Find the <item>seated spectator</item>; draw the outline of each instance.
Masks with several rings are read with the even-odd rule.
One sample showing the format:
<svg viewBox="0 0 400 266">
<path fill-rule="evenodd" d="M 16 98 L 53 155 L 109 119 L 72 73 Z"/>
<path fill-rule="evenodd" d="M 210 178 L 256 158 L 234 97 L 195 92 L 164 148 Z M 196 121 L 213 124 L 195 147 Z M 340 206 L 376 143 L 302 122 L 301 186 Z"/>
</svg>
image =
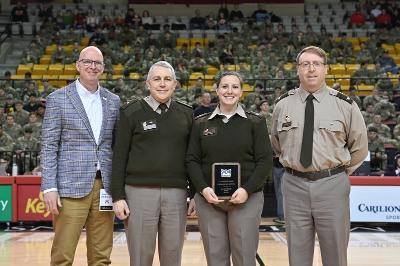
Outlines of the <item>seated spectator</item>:
<svg viewBox="0 0 400 266">
<path fill-rule="evenodd" d="M 207 64 L 205 60 L 201 57 L 197 57 L 199 56 L 192 58 L 189 63 L 189 66 L 190 72 L 201 72 L 204 74 L 208 73 L 207 72 Z"/>
<path fill-rule="evenodd" d="M 271 19 L 270 15 L 268 11 L 264 9 L 263 4 L 259 3 L 258 5 L 258 9 L 254 11 L 251 17 L 257 22 L 263 23 Z"/>
<path fill-rule="evenodd" d="M 3 125 L 6 123 L 6 117 L 7 113 L 6 115 L 5 110 L 3 103 L 0 102 L 0 124 Z"/>
<path fill-rule="evenodd" d="M 374 87 L 373 91 L 372 89 L 372 94 L 365 97 L 363 101 L 364 109 L 368 104 L 372 104 L 374 106 L 379 102 L 382 100 L 381 93 L 377 87 Z"/>
<path fill-rule="evenodd" d="M 100 17 L 95 13 L 97 12 L 93 9 L 89 9 L 88 14 L 86 18 L 86 30 L 89 32 L 94 32 L 97 27 L 98 26 L 100 21 Z"/>
<path fill-rule="evenodd" d="M 190 28 L 191 29 L 204 29 L 206 20 L 204 19 L 206 18 L 202 17 L 199 9 L 196 9 L 195 11 L 195 15 L 191 18 L 189 22 Z"/>
<path fill-rule="evenodd" d="M 65 58 L 67 55 L 67 54 L 64 49 L 62 45 L 61 44 L 57 44 L 56 49 L 53 53 L 52 55 L 51 62 L 53 64 L 64 64 L 65 60 Z"/>
<path fill-rule="evenodd" d="M 378 134 L 384 142 L 385 143 L 390 143 L 391 139 L 391 132 L 389 126 L 386 126 L 388 125 L 382 123 L 382 118 L 380 114 L 375 114 L 373 118 L 373 122 L 366 127 L 368 128 L 373 127 L 377 129 L 377 132 Z"/>
<path fill-rule="evenodd" d="M 374 111 L 374 105 L 372 103 L 368 103 L 365 108 L 365 111 L 361 111 L 363 116 L 364 120 L 366 126 L 372 123 L 373 122 L 373 118 L 375 114 Z M 400 128 L 399 129 L 400 131 Z"/>
<path fill-rule="evenodd" d="M 18 138 L 15 143 L 14 148 L 15 151 L 19 160 L 19 165 L 22 165 L 22 169 L 20 169 L 19 173 L 26 174 L 30 174 L 33 169 L 38 165 L 38 159 L 37 157 L 40 151 L 40 143 L 38 139 L 32 136 L 32 130 L 29 126 L 24 128 L 24 135 Z"/>
<path fill-rule="evenodd" d="M 215 108 L 215 106 L 211 104 L 212 100 L 211 94 L 208 92 L 203 92 L 201 96 L 200 104 L 194 111 L 194 117 L 196 117 L 200 115 L 212 112 Z"/>
<path fill-rule="evenodd" d="M 235 22 L 243 20 L 244 17 L 242 12 L 239 7 L 239 4 L 234 4 L 233 10 L 230 12 L 230 16 L 229 17 L 231 21 Z"/>
<path fill-rule="evenodd" d="M 23 109 L 30 113 L 32 112 L 36 112 L 39 106 L 38 101 L 37 103 L 37 98 L 36 93 L 32 93 L 30 94 L 29 95 L 29 102 L 24 105 Z"/>
<path fill-rule="evenodd" d="M 12 138 L 5 132 L 4 133 L 3 127 L 4 127 L 0 122 L 0 152 L 11 151 L 13 150 L 14 143 Z"/>
<path fill-rule="evenodd" d="M 39 106 L 36 112 L 37 120 L 37 122 L 42 123 L 44 116 L 46 108 L 45 104 L 45 100 L 44 102 L 40 102 L 39 105 Z M 37 138 L 40 139 L 40 136 Z M 40 126 L 41 128 L 41 125 Z"/>
<path fill-rule="evenodd" d="M 349 96 L 352 100 L 356 102 L 360 110 L 361 110 L 363 106 L 362 107 L 362 102 L 360 98 L 357 94 L 357 90 L 354 86 L 350 86 L 349 89 Z"/>
<path fill-rule="evenodd" d="M 29 112 L 23 109 L 23 102 L 20 100 L 19 100 L 15 102 L 15 106 L 14 117 L 16 123 L 22 126 L 23 126 L 28 123 Z"/>
<path fill-rule="evenodd" d="M 231 29 L 231 27 L 226 18 L 223 12 L 220 12 L 217 18 L 217 25 L 216 25 L 218 30 L 223 31 L 227 31 Z"/>
<path fill-rule="evenodd" d="M 186 30 L 187 28 L 186 24 L 183 23 L 181 18 L 177 16 L 176 21 L 172 22 L 171 26 L 171 30 L 175 31 L 178 30 Z"/>
<path fill-rule="evenodd" d="M 356 55 L 355 60 L 357 62 L 363 65 L 362 68 L 365 67 L 367 68 L 369 66 L 366 64 L 370 64 L 374 63 L 374 59 L 371 52 L 365 45 L 365 43 L 361 43 L 360 46 L 360 50 L 358 54 Z"/>
<path fill-rule="evenodd" d="M 38 121 L 38 117 L 36 113 L 34 112 L 32 112 L 29 114 L 28 123 L 23 126 L 23 130 L 28 127 L 32 130 L 32 136 L 40 140 L 41 136 L 41 133 L 42 123 Z"/>
<path fill-rule="evenodd" d="M 4 132 L 8 134 L 13 140 L 15 140 L 21 136 L 22 136 L 22 128 L 19 124 L 15 123 L 14 116 L 13 114 L 7 114 L 6 118 L 6 122 L 4 126 L 3 127 Z"/>
<path fill-rule="evenodd" d="M 349 28 L 359 28 L 364 26 L 366 22 L 366 17 L 364 13 L 362 12 L 361 11 L 359 7 L 357 7 L 355 11 L 350 15 L 349 22 Z"/>
<path fill-rule="evenodd" d="M 24 5 L 21 4 L 21 2 L 17 2 L 16 6 L 13 7 L 11 11 L 11 18 L 13 22 L 28 22 L 29 20 L 26 4 Z"/>
<path fill-rule="evenodd" d="M 382 9 L 380 14 L 379 15 L 375 17 L 375 24 L 376 28 L 384 28 L 391 29 L 392 25 L 392 18 L 390 14 L 388 13 L 386 9 Z"/>
<path fill-rule="evenodd" d="M 374 110 L 375 114 L 380 114 L 382 119 L 382 121 L 386 121 L 395 117 L 395 108 L 394 104 L 389 101 L 389 96 L 385 95 L 383 95 L 381 101 L 377 103 L 374 107 Z"/>
<path fill-rule="evenodd" d="M 399 71 L 395 61 L 388 53 L 386 50 L 385 52 L 378 56 L 376 60 L 376 62 L 380 64 L 384 71 L 385 72 L 390 72 L 393 74 L 398 74 Z"/>
<path fill-rule="evenodd" d="M 92 35 L 89 40 L 89 44 L 92 45 L 100 46 L 106 43 L 107 42 L 105 34 L 103 33 L 101 28 L 100 27 L 96 27 L 95 31 Z"/>
<path fill-rule="evenodd" d="M 141 22 L 145 29 L 150 29 L 152 24 L 154 23 L 153 19 L 150 15 L 148 10 L 144 10 L 142 13 Z"/>
<path fill-rule="evenodd" d="M 400 116 L 397 116 L 396 122 L 397 122 L 393 130 L 393 134 L 394 138 L 397 142 L 397 146 L 400 151 Z"/>
<path fill-rule="evenodd" d="M 368 149 L 370 153 L 370 163 L 371 171 L 372 175 L 383 175 L 384 172 L 387 166 L 387 156 L 385 152 L 384 143 L 378 134 L 378 129 L 372 126 L 368 128 Z"/>
</svg>

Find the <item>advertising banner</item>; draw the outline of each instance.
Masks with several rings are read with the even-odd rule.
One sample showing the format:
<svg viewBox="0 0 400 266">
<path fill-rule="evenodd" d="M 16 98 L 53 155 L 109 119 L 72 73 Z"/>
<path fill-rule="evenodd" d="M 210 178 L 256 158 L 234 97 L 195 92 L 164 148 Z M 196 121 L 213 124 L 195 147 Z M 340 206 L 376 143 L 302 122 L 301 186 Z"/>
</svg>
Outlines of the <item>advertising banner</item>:
<svg viewBox="0 0 400 266">
<path fill-rule="evenodd" d="M 0 185 L 0 222 L 3 222 L 12 221 L 12 186 L 11 184 L 9 185 Z"/>
<path fill-rule="evenodd" d="M 350 196 L 350 200 L 351 222 L 383 222 L 400 223 L 400 186 L 352 186 Z"/>
<path fill-rule="evenodd" d="M 52 217 L 51 213 L 46 210 L 45 204 L 43 200 L 43 194 L 40 190 L 40 185 L 18 185 L 18 198 L 17 221 L 51 221 Z"/>
</svg>

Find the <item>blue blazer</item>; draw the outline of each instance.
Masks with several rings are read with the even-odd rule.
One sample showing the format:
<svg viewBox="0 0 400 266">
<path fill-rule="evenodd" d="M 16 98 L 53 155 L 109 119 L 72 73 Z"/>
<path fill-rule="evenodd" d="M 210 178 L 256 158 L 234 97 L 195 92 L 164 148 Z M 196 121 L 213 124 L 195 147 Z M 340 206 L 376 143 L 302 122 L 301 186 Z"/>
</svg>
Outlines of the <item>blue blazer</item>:
<svg viewBox="0 0 400 266">
<path fill-rule="evenodd" d="M 106 191 L 110 192 L 113 132 L 119 117 L 120 100 L 118 96 L 109 92 L 106 88 L 99 87 L 102 104 L 103 120 L 99 140 L 99 144 L 97 145 L 87 116 L 83 105 L 76 88 L 75 81 L 67 86 L 55 91 L 48 96 L 46 100 L 46 110 L 42 125 L 42 147 L 41 152 L 42 178 L 41 191 L 52 188 L 57 188 L 60 197 L 80 198 L 85 196 L 91 192 L 94 182 L 97 169 L 97 162 L 100 161 L 103 185 Z"/>
</svg>

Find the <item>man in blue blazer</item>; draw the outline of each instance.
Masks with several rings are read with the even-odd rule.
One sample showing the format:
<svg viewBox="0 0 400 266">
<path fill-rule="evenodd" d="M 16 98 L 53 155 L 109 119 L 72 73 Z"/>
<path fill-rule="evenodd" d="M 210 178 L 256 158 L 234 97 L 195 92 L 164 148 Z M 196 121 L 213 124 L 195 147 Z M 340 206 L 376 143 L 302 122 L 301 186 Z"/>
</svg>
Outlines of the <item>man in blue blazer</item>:
<svg viewBox="0 0 400 266">
<path fill-rule="evenodd" d="M 44 193 L 44 200 L 47 208 L 53 215 L 53 224 L 55 233 L 51 253 L 51 265 L 72 265 L 77 244 L 83 227 L 87 229 L 87 255 L 88 265 L 107 265 L 111 263 L 110 259 L 113 237 L 113 212 L 99 210 L 100 200 L 100 190 L 104 188 L 108 193 L 110 185 L 113 131 L 119 116 L 120 101 L 118 97 L 99 85 L 99 79 L 104 69 L 103 55 L 99 49 L 92 45 L 83 49 L 76 64 L 79 78 L 71 84 L 52 93 L 46 98 L 46 112 L 43 120 L 42 135 L 42 148 L 41 155 L 43 172 L 41 189 Z"/>
</svg>

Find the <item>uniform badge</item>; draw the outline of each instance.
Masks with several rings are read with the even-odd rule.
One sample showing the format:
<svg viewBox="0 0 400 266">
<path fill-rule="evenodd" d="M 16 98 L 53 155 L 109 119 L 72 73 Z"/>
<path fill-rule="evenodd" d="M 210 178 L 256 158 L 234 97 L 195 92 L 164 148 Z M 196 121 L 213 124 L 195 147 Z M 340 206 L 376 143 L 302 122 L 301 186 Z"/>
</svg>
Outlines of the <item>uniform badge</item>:
<svg viewBox="0 0 400 266">
<path fill-rule="evenodd" d="M 143 129 L 145 131 L 153 130 L 157 128 L 157 126 L 155 120 L 148 120 L 150 121 L 146 121 L 142 123 Z"/>
<path fill-rule="evenodd" d="M 211 136 L 216 135 L 217 131 L 218 130 L 214 127 L 210 127 L 212 128 L 205 128 L 203 132 L 203 136 Z"/>
<path fill-rule="evenodd" d="M 282 127 L 290 127 L 292 123 L 291 120 L 290 116 L 288 114 L 287 116 L 286 114 L 285 119 L 286 122 L 282 124 Z"/>
</svg>

